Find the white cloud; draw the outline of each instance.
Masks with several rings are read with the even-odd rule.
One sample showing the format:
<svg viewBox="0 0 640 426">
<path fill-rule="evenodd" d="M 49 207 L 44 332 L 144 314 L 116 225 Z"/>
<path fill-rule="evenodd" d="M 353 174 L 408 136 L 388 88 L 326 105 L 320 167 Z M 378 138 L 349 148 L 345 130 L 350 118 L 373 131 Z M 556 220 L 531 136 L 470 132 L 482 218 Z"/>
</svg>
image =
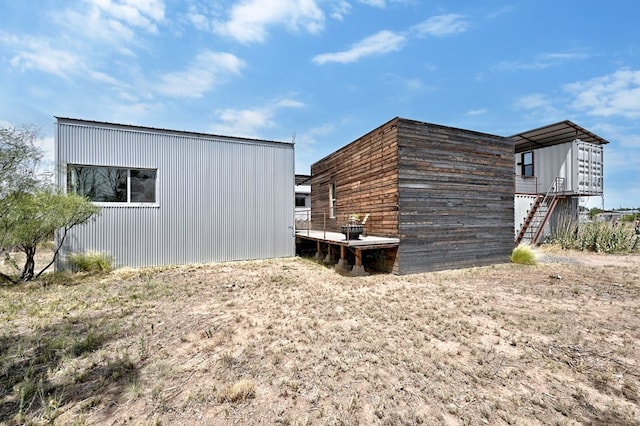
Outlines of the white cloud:
<svg viewBox="0 0 640 426">
<path fill-rule="evenodd" d="M 10 59 L 10 65 L 23 71 L 28 70 L 36 70 L 66 78 L 84 68 L 84 63 L 78 56 L 69 51 L 51 47 L 49 41 L 45 39 L 29 37 L 22 38 L 12 35 L 8 35 L 0 33 L 0 43 L 17 52 Z"/>
<path fill-rule="evenodd" d="M 570 52 L 556 52 L 552 53 L 545 53 L 537 55 L 531 62 L 509 61 L 502 61 L 493 68 L 494 71 L 507 71 L 505 72 L 523 70 L 541 70 L 556 66 L 564 62 L 585 59 L 589 58 L 589 54 Z"/>
<path fill-rule="evenodd" d="M 119 81 L 113 77 L 105 73 L 97 71 L 90 71 L 88 75 L 90 76 L 93 81 L 100 83 L 104 83 L 113 86 L 122 88 L 127 87 L 127 85 Z"/>
<path fill-rule="evenodd" d="M 351 6 L 349 2 L 345 0 L 336 0 L 331 6 L 331 11 L 330 16 L 334 19 L 342 21 L 344 16 L 350 13 L 351 9 Z"/>
<path fill-rule="evenodd" d="M 299 108 L 304 106 L 305 105 L 301 102 L 291 99 L 283 99 L 276 102 L 275 101 L 275 106 L 280 107 L 284 107 Z"/>
<path fill-rule="evenodd" d="M 213 31 L 211 26 L 210 21 L 207 16 L 198 12 L 191 10 L 186 15 L 188 20 L 197 30 L 202 31 Z"/>
<path fill-rule="evenodd" d="M 516 99 L 515 108 L 527 111 L 530 117 L 535 117 L 537 121 L 546 121 L 550 122 L 559 120 L 563 115 L 554 104 L 546 95 L 539 93 L 535 93 Z"/>
<path fill-rule="evenodd" d="M 134 44 L 139 45 L 143 43 L 143 33 L 149 33 L 154 34 L 158 33 L 158 24 L 164 20 L 164 1 L 160 0 L 84 0 L 85 6 L 81 8 L 77 6 L 52 13 L 53 19 L 57 24 L 70 30 L 80 36 L 75 38 L 72 42 L 81 42 L 85 39 L 99 40 L 113 47 L 122 54 L 133 55 L 126 44 Z"/>
<path fill-rule="evenodd" d="M 544 53 L 538 56 L 539 59 L 543 61 L 564 61 L 575 60 L 586 59 L 590 57 L 590 55 L 584 53 L 568 52 L 554 52 L 550 53 Z"/>
<path fill-rule="evenodd" d="M 434 16 L 421 23 L 411 27 L 411 31 L 415 33 L 418 37 L 431 36 L 444 36 L 463 32 L 468 29 L 469 25 L 464 15 L 454 14 L 447 14 Z"/>
<path fill-rule="evenodd" d="M 318 143 L 318 138 L 326 137 L 335 131 L 335 124 L 324 124 L 314 127 L 313 127 L 296 135 L 295 145 L 296 155 L 296 172 L 306 174 L 310 173 L 311 164 L 318 160 L 318 154 L 315 147 Z"/>
<path fill-rule="evenodd" d="M 623 148 L 640 149 L 640 128 L 632 126 L 622 126 L 613 124 L 608 120 L 605 122 L 598 123 L 590 127 L 593 129 L 593 130 L 602 135 L 611 142 L 613 142 Z"/>
<path fill-rule="evenodd" d="M 263 131 L 276 126 L 274 117 L 279 110 L 283 108 L 299 108 L 304 106 L 303 103 L 290 99 L 283 99 L 271 103 L 264 106 L 252 109 L 219 109 L 215 111 L 219 119 L 219 123 L 212 127 L 212 132 L 217 134 L 226 135 L 231 135 L 254 138 L 260 138 Z"/>
<path fill-rule="evenodd" d="M 527 95 L 520 98 L 516 101 L 516 106 L 521 109 L 529 110 L 536 109 L 545 109 L 551 107 L 551 103 L 546 96 L 546 95 L 538 93 Z"/>
<path fill-rule="evenodd" d="M 386 7 L 388 3 L 410 3 L 414 0 L 358 0 L 359 3 L 364 4 L 368 6 L 374 7 L 381 8 L 381 9 Z"/>
<path fill-rule="evenodd" d="M 486 17 L 490 19 L 494 19 L 504 14 L 510 13 L 514 10 L 514 6 L 505 6 L 504 8 L 498 9 L 487 14 Z"/>
<path fill-rule="evenodd" d="M 355 44 L 348 50 L 340 52 L 320 54 L 313 58 L 313 62 L 321 65 L 330 62 L 347 63 L 354 62 L 366 56 L 377 55 L 399 50 L 405 42 L 405 37 L 391 31 L 384 30 L 366 38 Z"/>
<path fill-rule="evenodd" d="M 74 39 L 74 43 L 81 42 L 86 39 L 95 40 L 99 40 L 113 46 L 122 53 L 131 55 L 131 51 L 122 45 L 134 41 L 136 37 L 135 33 L 131 28 L 119 21 L 114 19 L 105 19 L 97 8 L 88 11 L 66 10 L 54 15 L 54 19 L 61 27 L 65 27 L 80 36 Z"/>
<path fill-rule="evenodd" d="M 231 134 L 246 137 L 258 137 L 260 130 L 274 126 L 272 119 L 273 114 L 271 110 L 257 109 L 221 109 L 216 111 L 219 119 L 220 123 L 214 126 L 214 132 L 226 135 Z"/>
<path fill-rule="evenodd" d="M 322 30 L 324 26 L 324 13 L 318 6 L 315 0 L 243 0 L 231 8 L 229 20 L 225 22 L 219 22 L 215 24 L 215 31 L 219 33 L 233 38 L 242 43 L 263 42 L 267 37 L 267 27 L 282 25 L 293 31 L 303 28 L 308 32 L 314 34 Z"/>
<path fill-rule="evenodd" d="M 606 117 L 621 116 L 630 119 L 640 119 L 640 70 L 621 69 L 611 74 L 582 82 L 578 82 L 566 85 L 565 90 L 574 96 L 572 107 L 581 111 L 586 111 L 589 115 Z"/>
<path fill-rule="evenodd" d="M 163 0 L 84 0 L 88 3 L 94 6 L 94 11 L 98 10 L 116 20 L 124 23 L 130 26 L 141 28 L 153 33 L 157 32 L 157 28 L 156 23 L 164 20 L 164 13 L 165 9 Z"/>
<path fill-rule="evenodd" d="M 21 38 L 14 35 L 0 34 L 0 45 L 4 44 L 15 52 L 8 62 L 11 66 L 22 71 L 38 71 L 65 79 L 86 80 L 100 84 L 105 84 L 121 89 L 129 86 L 106 73 L 91 69 L 80 56 L 73 52 L 51 47 L 52 42 L 47 39 L 28 37 Z M 37 90 L 34 85 L 31 90 Z"/>
<path fill-rule="evenodd" d="M 489 111 L 485 108 L 481 108 L 479 109 L 473 109 L 466 112 L 465 115 L 470 116 L 477 116 L 486 114 Z"/>
<path fill-rule="evenodd" d="M 203 96 L 207 92 L 211 90 L 219 83 L 230 74 L 239 74 L 245 63 L 235 56 L 229 53 L 219 52 L 213 52 L 207 50 L 197 55 L 194 61 L 188 66 L 186 70 L 173 72 L 162 75 L 160 79 L 161 81 L 156 88 L 158 92 L 169 96 L 189 98 L 198 98 Z"/>
<path fill-rule="evenodd" d="M 384 8 L 386 5 L 386 4 L 385 0 L 359 0 L 359 2 L 366 5 L 380 8 Z"/>
</svg>

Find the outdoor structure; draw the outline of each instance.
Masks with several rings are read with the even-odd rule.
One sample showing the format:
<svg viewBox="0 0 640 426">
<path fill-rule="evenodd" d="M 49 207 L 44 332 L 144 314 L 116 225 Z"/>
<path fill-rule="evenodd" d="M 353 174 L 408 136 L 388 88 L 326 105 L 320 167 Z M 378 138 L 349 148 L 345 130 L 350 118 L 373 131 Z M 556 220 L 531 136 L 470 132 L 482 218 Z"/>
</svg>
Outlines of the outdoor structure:
<svg viewBox="0 0 640 426">
<path fill-rule="evenodd" d="M 307 175 L 295 174 L 295 225 L 296 229 L 306 229 L 310 226 L 311 202 L 311 189 L 310 182 L 311 176 Z"/>
<path fill-rule="evenodd" d="M 103 208 L 101 214 L 88 224 L 73 228 L 65 241 L 57 267 L 66 268 L 65 257 L 68 253 L 96 251 L 112 256 L 117 267 L 126 266 L 136 267 L 159 265 L 212 262 L 293 256 L 295 252 L 293 233 L 294 225 L 294 146 L 290 143 L 249 139 L 57 117 L 56 148 L 57 184 L 61 190 L 82 194 Z"/>
<path fill-rule="evenodd" d="M 566 120 L 511 136 L 515 144 L 515 191 L 514 228 L 516 245 L 522 242 L 534 244 L 540 243 L 557 229 L 578 222 L 580 197 L 603 196 L 603 147 L 607 141 L 570 121 Z"/>
<path fill-rule="evenodd" d="M 298 242 L 313 241 L 328 261 L 339 251 L 339 266 L 346 267 L 347 258 L 353 258 L 353 273 L 363 273 L 362 259 L 367 250 L 377 250 L 384 254 L 377 259 L 396 275 L 505 262 L 514 246 L 513 233 L 514 208 L 513 197 L 513 141 L 509 138 L 400 118 L 395 118 L 312 165 L 311 172 L 312 230 L 297 230 Z M 346 233 L 363 231 L 366 236 L 356 239 L 340 233 L 346 229 Z"/>
</svg>

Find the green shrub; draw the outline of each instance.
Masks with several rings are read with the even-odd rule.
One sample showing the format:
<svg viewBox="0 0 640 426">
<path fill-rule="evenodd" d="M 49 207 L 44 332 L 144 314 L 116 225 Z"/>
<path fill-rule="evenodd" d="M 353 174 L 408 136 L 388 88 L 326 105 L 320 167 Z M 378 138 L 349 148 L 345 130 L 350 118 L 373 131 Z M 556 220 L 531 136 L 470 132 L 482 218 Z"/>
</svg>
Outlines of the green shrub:
<svg viewBox="0 0 640 426">
<path fill-rule="evenodd" d="M 513 249 L 511 256 L 511 263 L 530 265 L 534 265 L 537 263 L 536 254 L 534 250 L 530 245 L 526 244 L 521 244 Z"/>
<path fill-rule="evenodd" d="M 640 249 L 640 237 L 635 234 L 633 227 L 622 224 L 613 224 L 609 222 L 590 222 L 582 224 L 578 224 L 575 220 L 565 219 L 560 219 L 558 228 L 555 233 L 550 242 L 559 244 L 564 248 L 593 251 L 595 252 L 612 253 L 636 251 Z"/>
<path fill-rule="evenodd" d="M 68 256 L 68 259 L 71 266 L 72 270 L 83 272 L 108 272 L 112 270 L 113 263 L 113 259 L 109 256 L 103 253 L 90 251 L 91 252 L 79 253 L 75 253 Z"/>
</svg>

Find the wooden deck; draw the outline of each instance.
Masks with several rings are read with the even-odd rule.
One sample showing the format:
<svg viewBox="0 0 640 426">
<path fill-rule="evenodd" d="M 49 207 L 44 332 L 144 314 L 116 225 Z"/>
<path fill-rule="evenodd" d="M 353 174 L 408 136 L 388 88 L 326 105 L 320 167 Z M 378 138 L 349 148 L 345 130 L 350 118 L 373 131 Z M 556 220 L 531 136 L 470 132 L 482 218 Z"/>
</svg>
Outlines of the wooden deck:
<svg viewBox="0 0 640 426">
<path fill-rule="evenodd" d="M 317 245 L 317 250 L 316 257 L 321 259 L 322 248 L 322 244 L 339 246 L 340 250 L 340 258 L 336 265 L 336 269 L 349 270 L 354 276 L 368 275 L 362 264 L 362 251 L 366 250 L 383 249 L 390 249 L 398 247 L 400 242 L 399 238 L 392 238 L 372 236 L 361 237 L 356 240 L 347 240 L 345 236 L 341 233 L 336 232 L 312 230 L 299 230 L 295 232 L 297 238 L 315 241 Z M 355 257 L 355 261 L 352 267 L 347 264 L 347 250 L 353 251 Z M 329 249 L 324 262 L 330 263 L 334 263 Z"/>
<path fill-rule="evenodd" d="M 391 238 L 372 236 L 361 237 L 357 240 L 347 240 L 342 233 L 326 231 L 310 230 L 299 230 L 295 232 L 297 237 L 337 245 L 348 247 L 357 248 L 361 250 L 398 247 L 400 240 L 397 238 Z"/>
</svg>

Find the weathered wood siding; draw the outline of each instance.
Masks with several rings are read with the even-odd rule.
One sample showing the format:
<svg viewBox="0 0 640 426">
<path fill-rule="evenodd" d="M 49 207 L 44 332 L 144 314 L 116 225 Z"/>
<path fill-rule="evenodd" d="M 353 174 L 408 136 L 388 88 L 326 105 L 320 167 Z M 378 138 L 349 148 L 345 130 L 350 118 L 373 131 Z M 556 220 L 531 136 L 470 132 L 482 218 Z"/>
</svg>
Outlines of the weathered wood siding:
<svg viewBox="0 0 640 426">
<path fill-rule="evenodd" d="M 508 138 L 403 119 L 397 121 L 398 145 L 399 229 L 400 245 L 398 253 L 399 273 L 403 274 L 506 262 L 513 247 L 514 207 L 514 195 L 513 142 Z"/>
<path fill-rule="evenodd" d="M 349 214 L 370 215 L 365 226 L 366 233 L 377 236 L 398 237 L 398 159 L 396 119 L 394 119 L 312 165 L 311 170 L 312 177 L 311 183 L 312 229 L 323 230 L 326 216 L 326 230 L 340 232 L 340 227 L 346 220 Z M 330 218 L 330 200 L 329 196 L 331 183 L 336 183 L 336 218 Z"/>
</svg>

